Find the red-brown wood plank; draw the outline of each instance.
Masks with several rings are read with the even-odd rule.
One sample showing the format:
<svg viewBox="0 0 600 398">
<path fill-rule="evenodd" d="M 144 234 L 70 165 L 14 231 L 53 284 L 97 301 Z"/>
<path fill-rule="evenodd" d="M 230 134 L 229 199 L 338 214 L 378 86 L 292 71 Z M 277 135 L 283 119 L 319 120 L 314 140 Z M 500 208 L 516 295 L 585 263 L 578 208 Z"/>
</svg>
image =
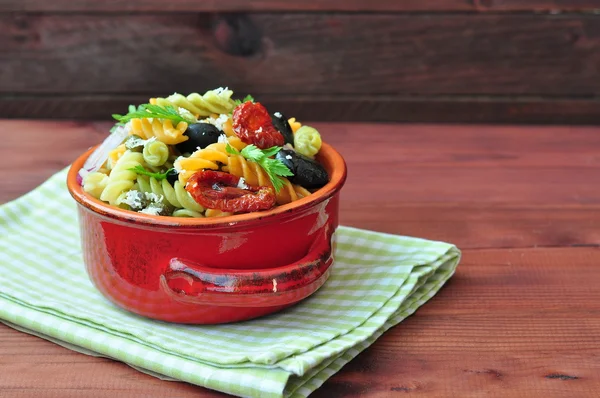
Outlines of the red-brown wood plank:
<svg viewBox="0 0 600 398">
<path fill-rule="evenodd" d="M 473 123 L 494 123 L 513 124 L 518 123 L 559 124 L 600 124 L 600 100 L 591 99 L 523 97 L 481 96 L 392 96 L 362 95 L 308 95 L 260 94 L 260 101 L 271 108 L 276 108 L 286 114 L 291 113 L 304 120 L 352 122 Z M 98 120 L 114 113 L 123 113 L 129 104 L 140 104 L 148 101 L 148 96 L 140 95 L 0 95 L 0 117 L 11 118 L 64 119 Z"/>
<path fill-rule="evenodd" d="M 263 36 L 254 55 L 245 57 L 231 55 L 220 49 L 236 46 L 218 45 L 211 31 L 209 18 L 192 13 L 174 14 L 113 15 L 109 14 L 64 15 L 42 14 L 0 15 L 0 65 L 0 93 L 5 95 L 26 94 L 47 95 L 138 94 L 148 96 L 167 95 L 175 91 L 187 93 L 227 85 L 239 93 L 313 96 L 392 95 L 491 95 L 595 98 L 600 92 L 600 81 L 597 77 L 597 67 L 600 63 L 600 17 L 592 15 L 407 15 L 372 13 L 363 15 L 340 13 L 254 14 L 251 19 Z"/>
<path fill-rule="evenodd" d="M 600 174 L 600 156 L 597 152 L 600 142 L 600 130 L 595 127 L 559 127 L 387 125 L 315 123 L 327 140 L 340 150 L 347 160 L 349 171 L 348 181 L 342 193 L 341 220 L 343 224 L 393 233 L 450 241 L 464 248 L 599 245 L 600 241 L 600 191 L 594 183 Z M 0 202 L 11 200 L 35 187 L 56 171 L 66 166 L 81 152 L 103 139 L 111 123 L 6 121 L 0 122 L 0 133 L 4 144 L 0 149 Z"/>
<path fill-rule="evenodd" d="M 47 11 L 70 12 L 109 11 L 113 12 L 126 11 L 157 11 L 161 12 L 170 11 L 188 11 L 211 12 L 234 11 L 367 11 L 394 11 L 398 12 L 409 11 L 471 11 L 475 9 L 473 2 L 468 0 L 431 0 L 424 2 L 420 0 L 376 0 L 372 1 L 358 0 L 309 0 L 301 1 L 267 0 L 250 1 L 242 0 L 206 0 L 202 1 L 184 0 L 159 1 L 155 0 L 133 0 L 125 2 L 116 0 L 96 2 L 87 0 L 62 0 L 47 2 L 36 0 L 6 0 L 0 3 L 0 11 Z"/>
<path fill-rule="evenodd" d="M 386 397 L 409 393 L 432 397 L 477 397 L 485 395 L 508 397 L 596 397 L 600 386 L 600 348 L 596 342 L 600 330 L 600 275 L 598 271 L 600 248 L 557 248 L 556 249 L 466 250 L 456 274 L 444 288 L 414 315 L 389 331 L 314 393 L 314 397 Z M 84 356 L 0 325 L 0 389 L 6 398 L 35 396 L 54 397 L 112 397 L 116 394 L 124 398 L 143 396 L 211 397 L 224 396 L 208 390 L 181 383 L 159 381 L 113 361 Z"/>
<path fill-rule="evenodd" d="M 437 0 L 424 1 L 420 0 L 343 0 L 308 0 L 295 2 L 283 0 L 258 0 L 254 1 L 238 0 L 206 0 L 202 1 L 186 0 L 173 0 L 169 1 L 151 0 L 131 0 L 126 2 L 116 0 L 102 1 L 80 0 L 58 0 L 52 1 L 30 0 L 5 0 L 0 3 L 0 11 L 37 12 L 86 12 L 95 11 L 112 12 L 135 11 L 143 12 L 154 11 L 164 12 L 169 11 L 194 11 L 205 12 L 228 11 L 342 11 L 365 12 L 380 11 L 407 12 L 424 11 L 433 12 L 478 11 L 547 11 L 551 10 L 590 11 L 600 8 L 600 1 L 596 0 Z"/>
</svg>

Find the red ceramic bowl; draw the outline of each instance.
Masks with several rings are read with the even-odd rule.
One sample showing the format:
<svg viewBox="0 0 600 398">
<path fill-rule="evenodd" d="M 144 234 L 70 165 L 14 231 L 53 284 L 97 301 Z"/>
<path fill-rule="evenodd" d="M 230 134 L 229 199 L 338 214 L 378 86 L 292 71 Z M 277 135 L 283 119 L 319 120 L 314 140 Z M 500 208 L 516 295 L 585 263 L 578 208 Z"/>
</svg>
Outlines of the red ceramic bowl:
<svg viewBox="0 0 600 398">
<path fill-rule="evenodd" d="M 146 215 L 113 207 L 86 194 L 77 181 L 77 175 L 93 148 L 77 159 L 70 168 L 67 179 L 68 189 L 78 205 L 84 259 L 87 271 L 93 283 L 105 297 L 124 309 L 149 318 L 178 323 L 209 324 L 246 320 L 278 311 L 307 297 L 321 287 L 328 277 L 333 260 L 334 232 L 338 225 L 339 194 L 347 176 L 344 159 L 329 145 L 323 144 L 318 159 L 330 173 L 330 182 L 310 196 L 286 205 L 276 207 L 268 211 L 217 218 L 182 218 Z"/>
</svg>

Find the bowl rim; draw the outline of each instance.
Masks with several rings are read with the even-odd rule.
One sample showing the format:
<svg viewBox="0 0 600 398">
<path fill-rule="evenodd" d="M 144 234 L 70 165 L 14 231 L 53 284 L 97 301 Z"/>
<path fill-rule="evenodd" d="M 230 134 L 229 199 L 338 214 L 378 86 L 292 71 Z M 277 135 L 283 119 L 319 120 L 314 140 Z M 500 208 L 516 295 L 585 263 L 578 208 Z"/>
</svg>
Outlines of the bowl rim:
<svg viewBox="0 0 600 398">
<path fill-rule="evenodd" d="M 85 161 L 98 146 L 92 147 L 77 158 L 70 166 L 67 176 L 67 187 L 71 195 L 79 205 L 92 212 L 116 221 L 159 227 L 186 228 L 228 228 L 234 225 L 240 226 L 261 224 L 265 222 L 279 221 L 311 209 L 332 197 L 340 191 L 345 182 L 347 175 L 347 166 L 342 156 L 330 145 L 323 142 L 318 157 L 325 158 L 333 168 L 330 172 L 330 180 L 327 184 L 310 195 L 306 197 L 284 205 L 280 205 L 266 211 L 254 212 L 221 217 L 189 218 L 151 215 L 118 208 L 93 197 L 84 191 L 82 186 L 77 181 L 77 176 Z"/>
</svg>

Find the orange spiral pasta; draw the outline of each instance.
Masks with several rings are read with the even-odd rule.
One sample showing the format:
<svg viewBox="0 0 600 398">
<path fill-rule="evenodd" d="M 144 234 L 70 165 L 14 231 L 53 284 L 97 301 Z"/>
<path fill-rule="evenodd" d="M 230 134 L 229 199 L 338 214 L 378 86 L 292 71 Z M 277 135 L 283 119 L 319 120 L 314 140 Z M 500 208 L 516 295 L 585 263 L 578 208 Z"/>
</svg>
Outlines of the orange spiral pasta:
<svg viewBox="0 0 600 398">
<path fill-rule="evenodd" d="M 257 163 L 248 161 L 242 155 L 229 155 L 227 166 L 223 166 L 223 170 L 238 177 L 242 177 L 248 184 L 256 186 L 266 186 L 274 188 L 265 170 Z M 310 195 L 310 191 L 298 185 L 293 184 L 286 178 L 280 177 L 284 183 L 283 187 L 276 195 L 276 201 L 278 205 L 286 204 Z"/>
<path fill-rule="evenodd" d="M 205 148 L 196 151 L 186 158 L 179 158 L 175 161 L 174 166 L 179 173 L 179 181 L 185 186 L 189 178 L 196 172 L 204 169 L 219 170 L 221 166 L 227 164 L 230 156 L 226 150 L 227 143 L 238 151 L 247 146 L 236 136 L 227 137 L 227 142 L 219 142 L 209 145 Z"/>
<path fill-rule="evenodd" d="M 130 123 L 130 135 L 137 135 L 145 139 L 149 139 L 153 137 L 162 142 L 168 145 L 175 145 L 188 140 L 188 137 L 184 134 L 189 124 L 180 121 L 175 127 L 170 120 L 148 119 L 132 119 Z"/>
</svg>

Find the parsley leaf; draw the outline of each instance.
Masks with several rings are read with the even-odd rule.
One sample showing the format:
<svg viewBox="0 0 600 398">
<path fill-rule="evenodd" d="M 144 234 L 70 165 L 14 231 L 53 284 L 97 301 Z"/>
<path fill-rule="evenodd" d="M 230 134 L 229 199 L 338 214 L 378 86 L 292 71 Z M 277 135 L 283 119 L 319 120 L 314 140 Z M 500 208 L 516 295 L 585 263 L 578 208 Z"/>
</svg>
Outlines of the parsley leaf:
<svg viewBox="0 0 600 398">
<path fill-rule="evenodd" d="M 227 143 L 226 148 L 226 152 L 233 155 L 239 155 L 240 153 L 237 149 L 233 148 L 229 143 Z"/>
<path fill-rule="evenodd" d="M 261 149 L 260 149 L 254 145 L 249 145 L 242 149 L 241 154 L 243 156 L 247 159 L 258 163 L 266 156 Z"/>
<path fill-rule="evenodd" d="M 241 155 L 248 160 L 258 163 L 266 172 L 277 194 L 283 187 L 285 183 L 281 177 L 293 176 L 293 174 L 281 160 L 269 158 L 278 153 L 281 148 L 282 147 L 276 146 L 263 150 L 253 145 L 249 145 L 240 152 L 234 148 L 227 144 L 226 149 L 227 153 L 235 155 Z"/>
<path fill-rule="evenodd" d="M 236 106 L 249 101 L 251 102 L 255 102 L 255 100 L 252 96 L 248 94 L 243 100 L 236 99 L 235 102 L 234 100 Z"/>
<path fill-rule="evenodd" d="M 163 180 L 167 178 L 168 174 L 175 170 L 176 169 L 172 168 L 169 169 L 163 173 L 156 173 L 148 171 L 142 166 L 141 165 L 137 165 L 137 166 L 133 168 L 129 168 L 128 170 L 136 172 L 138 174 L 144 175 L 155 178 L 157 180 Z"/>
<path fill-rule="evenodd" d="M 196 121 L 192 119 L 187 115 L 183 115 L 174 107 L 170 105 L 163 107 L 151 104 L 142 104 L 137 107 L 137 109 L 132 105 L 129 106 L 129 112 L 125 115 L 113 114 L 112 117 L 121 123 L 125 123 L 135 118 L 153 118 L 170 120 L 176 122 L 196 123 Z"/>
</svg>

